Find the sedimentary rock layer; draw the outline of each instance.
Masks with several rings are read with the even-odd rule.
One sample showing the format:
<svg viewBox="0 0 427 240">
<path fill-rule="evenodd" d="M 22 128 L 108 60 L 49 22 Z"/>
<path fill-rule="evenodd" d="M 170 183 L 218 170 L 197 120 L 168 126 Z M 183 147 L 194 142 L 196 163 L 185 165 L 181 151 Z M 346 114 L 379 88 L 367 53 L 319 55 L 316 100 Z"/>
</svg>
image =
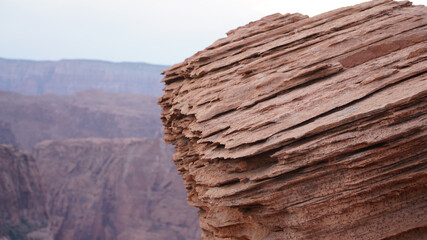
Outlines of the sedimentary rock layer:
<svg viewBox="0 0 427 240">
<path fill-rule="evenodd" d="M 28 154 L 11 145 L 0 144 L 0 239 L 7 240 L 48 240 L 53 239 L 49 226 L 47 211 L 45 205 L 46 204 L 45 191 L 41 183 L 41 178 L 34 159 Z"/>
<path fill-rule="evenodd" d="M 427 7 L 414 5 L 407 1 L 377 0 L 339 9 L 310 18 L 300 14 L 274 14 L 229 32 L 227 36 L 182 62 L 165 70 L 165 94 L 158 100 L 162 107 L 162 118 L 165 128 L 165 139 L 176 146 L 175 162 L 186 183 L 190 205 L 198 207 L 203 239 L 412 239 L 427 238 L 427 187 Z"/>
<path fill-rule="evenodd" d="M 199 239 L 200 232 L 196 210 L 186 204 L 186 196 L 184 186 L 171 159 L 173 148 L 165 143 L 160 139 L 73 139 L 58 141 L 45 141 L 36 145 L 33 152 L 48 190 L 48 207 L 53 231 L 57 240 L 90 240 L 94 239 L 113 240 L 168 240 Z"/>
</svg>

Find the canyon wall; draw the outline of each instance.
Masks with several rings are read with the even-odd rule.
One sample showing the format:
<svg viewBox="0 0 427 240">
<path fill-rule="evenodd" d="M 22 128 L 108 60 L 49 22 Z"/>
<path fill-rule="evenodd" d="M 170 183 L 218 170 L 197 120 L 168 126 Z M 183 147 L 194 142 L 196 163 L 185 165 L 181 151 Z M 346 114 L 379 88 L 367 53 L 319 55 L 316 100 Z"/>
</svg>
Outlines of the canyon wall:
<svg viewBox="0 0 427 240">
<path fill-rule="evenodd" d="M 350 7 L 342 8 L 310 18 L 300 14 L 274 14 L 231 31 L 224 37 L 188 59 L 165 70 L 165 94 L 158 100 L 162 107 L 162 118 L 165 128 L 165 140 L 176 147 L 174 160 L 187 185 L 189 204 L 198 208 L 203 239 L 269 240 L 294 239 L 427 239 L 427 38 L 427 7 L 414 5 L 407 1 L 376 0 Z"/>
<path fill-rule="evenodd" d="M 73 138 L 86 138 L 91 137 L 114 138 L 139 137 L 161 137 L 163 133 L 162 125 L 159 120 L 160 114 L 160 108 L 157 104 L 157 99 L 152 96 L 124 93 L 109 93 L 98 90 L 90 90 L 66 96 L 50 95 L 40 95 L 34 96 L 2 91 L 0 91 L 0 121 L 7 123 L 16 137 L 16 143 L 29 152 L 36 143 L 45 140 L 57 140 Z"/>
<path fill-rule="evenodd" d="M 193 240 L 200 239 L 200 231 L 196 210 L 187 205 L 184 185 L 171 159 L 174 150 L 170 145 L 166 145 L 161 139 L 108 139 L 93 138 L 89 139 L 73 139 L 41 142 L 34 147 L 33 154 L 36 159 L 47 188 L 48 196 L 48 206 L 52 227 L 56 240 L 92 240 L 96 239 L 111 240 Z"/>
<path fill-rule="evenodd" d="M 46 193 L 41 183 L 39 171 L 33 158 L 28 154 L 11 145 L 0 144 L 0 239 L 5 240 L 53 240 L 49 225 L 48 214 L 46 208 Z"/>
<path fill-rule="evenodd" d="M 160 83 L 161 77 L 160 72 L 164 70 L 167 66 L 142 63 L 116 63 L 104 61 L 86 60 L 37 61 L 2 59 L 0 57 L 0 89 L 25 94 L 58 94 L 60 95 L 69 94 L 94 88 L 109 92 L 122 92 L 144 94 L 159 96 L 161 95 L 162 84 Z"/>
<path fill-rule="evenodd" d="M 0 121 L 0 143 L 14 145 L 12 146 L 17 146 L 16 138 L 11 129 L 11 127 L 10 123 Z"/>
</svg>

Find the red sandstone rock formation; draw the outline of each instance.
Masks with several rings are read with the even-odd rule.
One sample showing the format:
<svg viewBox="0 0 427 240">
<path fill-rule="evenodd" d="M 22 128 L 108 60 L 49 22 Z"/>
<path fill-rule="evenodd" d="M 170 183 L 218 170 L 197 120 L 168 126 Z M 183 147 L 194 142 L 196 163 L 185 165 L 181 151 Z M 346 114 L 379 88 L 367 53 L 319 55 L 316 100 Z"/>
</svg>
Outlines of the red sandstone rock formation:
<svg viewBox="0 0 427 240">
<path fill-rule="evenodd" d="M 47 186 L 48 194 L 48 205 L 53 231 L 57 240 L 93 240 L 97 239 L 108 240 L 169 240 L 200 239 L 200 232 L 196 210 L 186 205 L 186 196 L 184 186 L 171 159 L 173 148 L 165 143 L 160 139 L 73 139 L 75 140 L 46 141 L 36 145 L 33 152 Z"/>
<path fill-rule="evenodd" d="M 229 32 L 227 37 L 217 41 L 204 50 L 165 71 L 165 92 L 159 101 L 163 109 L 162 118 L 165 128 L 165 139 L 176 146 L 175 162 L 186 183 L 190 205 L 198 207 L 203 239 L 400 239 L 427 239 L 427 27 L 427 7 L 413 5 L 407 1 L 377 0 L 339 9 L 310 18 L 300 14 L 272 15 Z"/>
<path fill-rule="evenodd" d="M 92 137 L 115 138 L 144 137 L 162 137 L 162 125 L 159 120 L 160 114 L 160 107 L 156 104 L 157 99 L 152 96 L 122 93 L 108 93 L 97 90 L 89 90 L 68 96 L 48 95 L 31 96 L 8 92 L 0 91 L 0 121 L 8 122 L 20 147 L 30 151 L 35 144 L 44 140 L 56 140 L 72 138 L 85 138 Z"/>
<path fill-rule="evenodd" d="M 0 239 L 5 240 L 48 240 L 53 238 L 49 226 L 47 211 L 45 207 L 46 201 L 45 192 L 41 184 L 41 180 L 39 172 L 34 160 L 30 155 L 10 145 L 0 144 Z"/>
</svg>

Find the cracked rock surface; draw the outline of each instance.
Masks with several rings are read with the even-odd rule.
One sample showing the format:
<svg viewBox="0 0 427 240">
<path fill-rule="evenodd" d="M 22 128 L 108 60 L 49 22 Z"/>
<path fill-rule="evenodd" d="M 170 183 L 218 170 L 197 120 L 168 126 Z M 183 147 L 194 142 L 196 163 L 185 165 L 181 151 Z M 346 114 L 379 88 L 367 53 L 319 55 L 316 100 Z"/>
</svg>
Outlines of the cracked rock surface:
<svg viewBox="0 0 427 240">
<path fill-rule="evenodd" d="M 407 1 L 376 0 L 349 7 L 342 8 L 309 18 L 300 14 L 274 14 L 228 32 L 227 37 L 218 40 L 204 50 L 165 70 L 165 94 L 158 100 L 162 107 L 162 120 L 165 127 L 165 140 L 175 146 L 174 160 L 187 186 L 189 204 L 198 208 L 203 239 L 269 239 L 427 239 L 427 229 L 427 9 L 424 5 L 415 6 Z"/>
</svg>

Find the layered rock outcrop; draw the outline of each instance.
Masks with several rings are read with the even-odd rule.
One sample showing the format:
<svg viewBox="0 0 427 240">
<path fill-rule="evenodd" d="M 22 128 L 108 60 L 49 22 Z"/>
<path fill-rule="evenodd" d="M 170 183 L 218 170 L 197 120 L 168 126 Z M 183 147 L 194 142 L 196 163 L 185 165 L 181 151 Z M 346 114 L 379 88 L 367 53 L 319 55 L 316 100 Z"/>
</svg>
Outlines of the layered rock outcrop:
<svg viewBox="0 0 427 240">
<path fill-rule="evenodd" d="M 146 137 L 159 137 L 163 135 L 162 125 L 159 120 L 160 108 L 157 104 L 157 98 L 152 96 L 124 93 L 109 93 L 97 90 L 90 90 L 66 96 L 50 95 L 39 95 L 35 96 L 18 94 L 10 92 L 0 91 L 0 121 L 10 123 L 10 127 L 16 138 L 17 144 L 29 152 L 36 143 L 45 140 L 57 140 L 73 138 L 86 138 L 90 137 L 113 138 Z"/>
<path fill-rule="evenodd" d="M 227 36 L 182 62 L 166 69 L 164 81 L 167 85 L 164 94 L 160 99 L 166 141 L 174 144 L 177 151 L 174 160 L 187 185 L 189 204 L 198 208 L 203 239 L 425 239 L 427 235 L 427 130 L 427 7 L 414 5 L 407 1 L 378 0 L 339 9 L 310 18 L 300 14 L 275 14 L 229 32 Z"/>
<path fill-rule="evenodd" d="M 48 194 L 48 207 L 53 231 L 57 240 L 90 240 L 94 239 L 113 240 L 169 240 L 200 239 L 200 232 L 196 210 L 187 205 L 185 189 L 181 179 L 176 172 L 176 168 L 171 160 L 173 148 L 165 143 L 160 139 L 69 139 L 71 140 L 44 141 L 35 146 L 33 153 L 39 165 L 41 173 L 46 183 Z"/>
<path fill-rule="evenodd" d="M 42 185 L 40 175 L 34 159 L 28 154 L 11 145 L 0 144 L 0 239 L 7 240 L 48 240 L 53 239 L 50 229 L 48 216 L 46 208 L 46 201 L 45 190 Z"/>
</svg>

